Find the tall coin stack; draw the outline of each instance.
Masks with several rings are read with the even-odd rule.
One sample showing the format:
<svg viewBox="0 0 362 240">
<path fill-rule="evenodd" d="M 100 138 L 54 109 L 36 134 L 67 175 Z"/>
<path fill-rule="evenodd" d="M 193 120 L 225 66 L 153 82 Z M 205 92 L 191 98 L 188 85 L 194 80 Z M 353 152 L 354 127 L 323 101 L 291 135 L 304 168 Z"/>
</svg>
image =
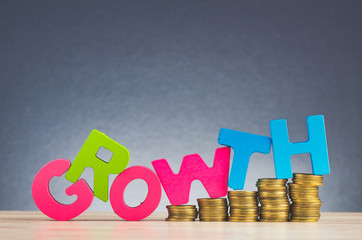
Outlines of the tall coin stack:
<svg viewBox="0 0 362 240">
<path fill-rule="evenodd" d="M 228 219 L 228 210 L 227 199 L 225 198 L 200 198 L 202 199 L 197 199 L 199 207 L 199 217 L 200 221 L 227 221 Z"/>
<path fill-rule="evenodd" d="M 258 197 L 261 205 L 260 210 L 260 221 L 265 222 L 281 222 L 288 221 L 289 217 L 290 203 L 287 194 L 287 189 L 286 185 L 287 179 L 279 179 L 266 178 L 262 179 L 258 179 L 256 186 L 258 187 Z"/>
<path fill-rule="evenodd" d="M 164 220 L 168 221 L 195 221 L 195 220 L 197 217 L 198 213 L 195 205 L 170 205 L 168 206 L 166 206 L 169 214 L 168 216 L 169 217 Z"/>
<path fill-rule="evenodd" d="M 237 222 L 253 222 L 258 221 L 259 208 L 258 207 L 257 192 L 255 191 L 229 191 L 228 193 L 228 197 L 230 209 L 230 215 L 228 220 L 230 221 Z"/>
<path fill-rule="evenodd" d="M 292 201 L 292 204 L 290 221 L 297 222 L 317 222 L 320 217 L 320 208 L 322 203 L 318 196 L 319 186 L 323 185 L 323 176 L 319 175 L 308 174 L 295 173 L 293 176 L 293 183 L 289 183 L 289 195 Z"/>
</svg>

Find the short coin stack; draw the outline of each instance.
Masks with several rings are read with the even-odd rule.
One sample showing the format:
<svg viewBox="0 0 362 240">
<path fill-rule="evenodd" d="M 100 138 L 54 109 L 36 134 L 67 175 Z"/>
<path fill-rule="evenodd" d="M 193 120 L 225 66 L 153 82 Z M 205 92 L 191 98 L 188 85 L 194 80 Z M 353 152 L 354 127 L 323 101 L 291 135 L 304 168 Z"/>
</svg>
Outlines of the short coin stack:
<svg viewBox="0 0 362 240">
<path fill-rule="evenodd" d="M 297 222 L 316 222 L 320 217 L 320 208 L 322 203 L 318 195 L 319 186 L 323 185 L 323 176 L 319 175 L 308 174 L 295 173 L 293 176 L 293 183 L 289 183 L 289 195 L 292 201 L 292 204 L 290 221 Z"/>
<path fill-rule="evenodd" d="M 200 198 L 202 199 L 197 199 L 199 207 L 199 217 L 200 221 L 227 221 L 228 219 L 228 210 L 227 199 L 225 198 L 213 198 L 215 199 L 209 198 Z"/>
<path fill-rule="evenodd" d="M 261 205 L 260 210 L 260 221 L 265 222 L 281 222 L 288 221 L 289 217 L 290 203 L 287 194 L 287 189 L 286 185 L 287 179 L 281 179 L 265 178 L 258 180 L 256 185 L 258 188 L 258 197 Z"/>
<path fill-rule="evenodd" d="M 170 205 L 168 206 L 166 206 L 168 210 L 169 215 L 167 216 L 169 217 L 164 220 L 168 221 L 195 221 L 195 220 L 197 217 L 198 213 L 195 205 Z"/>
<path fill-rule="evenodd" d="M 228 195 L 230 210 L 230 215 L 228 220 L 230 221 L 237 222 L 253 222 L 258 221 L 259 208 L 258 207 L 257 192 L 255 191 L 230 191 L 229 190 Z"/>
</svg>

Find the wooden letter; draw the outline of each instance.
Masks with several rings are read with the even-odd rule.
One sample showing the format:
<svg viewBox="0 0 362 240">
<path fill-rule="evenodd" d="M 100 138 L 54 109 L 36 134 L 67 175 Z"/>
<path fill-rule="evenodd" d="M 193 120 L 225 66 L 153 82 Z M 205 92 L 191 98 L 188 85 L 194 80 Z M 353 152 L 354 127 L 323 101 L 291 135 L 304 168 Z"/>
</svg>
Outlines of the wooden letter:
<svg viewBox="0 0 362 240">
<path fill-rule="evenodd" d="M 94 196 L 100 199 L 105 202 L 108 201 L 108 180 L 109 174 L 118 174 L 122 172 L 127 166 L 129 161 L 129 153 L 127 149 L 118 143 L 97 130 L 93 130 L 89 136 L 78 154 L 69 170 L 65 175 L 66 179 L 72 182 L 76 182 L 79 178 L 86 167 L 91 167 L 94 171 Z M 101 160 L 96 155 L 100 147 L 104 147 L 113 153 L 112 157 L 108 163 Z"/>
<path fill-rule="evenodd" d="M 307 142 L 291 143 L 290 144 L 288 134 L 286 119 L 274 120 L 270 121 L 270 128 L 273 145 L 274 161 L 276 177 L 280 179 L 288 178 L 292 178 L 291 155 L 303 153 L 310 153 L 312 165 L 313 173 L 317 175 L 322 175 L 330 173 L 325 127 L 323 115 L 316 115 L 307 117 L 308 134 L 309 138 Z"/>
<path fill-rule="evenodd" d="M 122 218 L 129 221 L 135 221 L 144 219 L 148 216 L 156 209 L 159 204 L 161 197 L 161 185 L 157 176 L 153 171 L 146 167 L 142 166 L 133 166 L 125 170 L 117 176 L 112 185 L 110 193 L 110 199 L 111 205 L 115 213 Z M 140 179 L 144 180 L 147 184 L 148 188 L 148 193 L 146 198 L 139 206 L 135 207 L 131 207 L 127 206 L 124 200 L 124 193 L 125 189 L 129 183 L 136 179 Z"/>
<path fill-rule="evenodd" d="M 42 168 L 37 174 L 34 179 L 32 186 L 32 192 L 33 198 L 37 206 L 44 214 L 53 219 L 58 220 L 69 220 L 77 216 L 86 210 L 91 204 L 93 200 L 93 193 L 87 184 L 83 179 L 79 180 L 66 189 L 66 194 L 70 196 L 76 194 L 78 197 L 76 201 L 70 205 L 66 205 L 59 203 L 54 199 L 50 193 L 49 188 L 49 182 L 53 176 L 60 176 L 66 172 L 69 168 L 71 164 L 69 160 L 63 159 L 58 159 L 49 163 Z"/>
<path fill-rule="evenodd" d="M 191 184 L 193 180 L 200 180 L 211 198 L 216 198 L 225 196 L 227 194 L 228 186 L 227 188 L 230 156 L 230 147 L 216 148 L 213 167 L 209 168 L 198 154 L 187 155 L 183 159 L 179 173 L 180 174 L 174 174 L 171 169 L 166 159 L 162 159 L 153 161 L 152 164 L 172 205 L 188 204 Z"/>
</svg>

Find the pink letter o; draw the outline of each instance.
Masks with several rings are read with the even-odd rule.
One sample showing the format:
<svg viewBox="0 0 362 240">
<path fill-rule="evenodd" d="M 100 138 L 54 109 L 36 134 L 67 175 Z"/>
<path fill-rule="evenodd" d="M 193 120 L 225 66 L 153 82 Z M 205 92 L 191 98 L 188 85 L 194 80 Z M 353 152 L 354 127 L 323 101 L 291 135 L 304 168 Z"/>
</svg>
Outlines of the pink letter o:
<svg viewBox="0 0 362 240">
<path fill-rule="evenodd" d="M 110 199 L 111 205 L 115 213 L 120 217 L 126 220 L 130 221 L 134 221 L 141 220 L 147 217 L 156 209 L 159 204 L 161 197 L 161 185 L 159 180 L 157 176 L 153 171 L 146 167 L 142 166 L 133 166 L 125 170 L 117 176 L 112 185 L 110 193 Z M 124 197 L 124 192 L 126 187 L 129 183 L 136 179 L 140 179 L 144 180 L 147 184 L 148 188 L 148 193 L 146 199 L 139 206 L 135 207 L 130 207 L 125 204 Z"/>
</svg>

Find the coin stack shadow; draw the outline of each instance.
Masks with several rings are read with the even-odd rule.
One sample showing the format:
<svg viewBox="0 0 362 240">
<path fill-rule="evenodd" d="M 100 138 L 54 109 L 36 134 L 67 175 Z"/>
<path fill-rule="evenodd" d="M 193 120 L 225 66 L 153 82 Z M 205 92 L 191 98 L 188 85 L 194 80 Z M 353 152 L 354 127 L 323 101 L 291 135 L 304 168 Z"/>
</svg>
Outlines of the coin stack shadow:
<svg viewBox="0 0 362 240">
<path fill-rule="evenodd" d="M 228 197 L 230 209 L 230 213 L 228 221 L 237 222 L 254 222 L 258 221 L 259 208 L 258 207 L 257 192 L 255 191 L 229 191 L 228 193 Z"/>
<path fill-rule="evenodd" d="M 227 221 L 228 219 L 228 208 L 227 199 L 225 198 L 200 198 L 202 199 L 197 199 L 199 207 L 199 217 L 200 221 Z"/>
<path fill-rule="evenodd" d="M 198 213 L 195 205 L 168 205 L 170 206 L 166 206 L 168 211 L 168 217 L 164 220 L 169 221 L 195 221 L 198 215 Z"/>
<path fill-rule="evenodd" d="M 320 217 L 320 208 L 322 203 L 318 196 L 319 186 L 323 185 L 323 176 L 321 175 L 295 173 L 293 176 L 293 183 L 289 183 L 289 195 L 292 201 L 290 221 L 295 222 L 317 222 Z"/>
<path fill-rule="evenodd" d="M 263 222 L 281 222 L 288 221 L 289 217 L 290 204 L 287 193 L 287 187 L 286 185 L 287 179 L 262 178 L 264 179 L 258 179 L 256 186 L 258 187 L 258 198 L 261 205 L 260 210 L 260 216 L 259 220 Z"/>
</svg>

